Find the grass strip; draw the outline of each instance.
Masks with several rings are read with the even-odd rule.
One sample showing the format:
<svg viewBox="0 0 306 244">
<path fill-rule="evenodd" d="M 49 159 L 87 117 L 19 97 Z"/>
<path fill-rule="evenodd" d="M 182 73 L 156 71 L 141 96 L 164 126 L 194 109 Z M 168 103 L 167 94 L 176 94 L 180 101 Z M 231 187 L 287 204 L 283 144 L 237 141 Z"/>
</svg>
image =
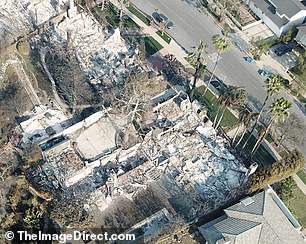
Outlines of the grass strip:
<svg viewBox="0 0 306 244">
<path fill-rule="evenodd" d="M 136 16 L 148 26 L 150 25 L 150 20 L 142 13 L 132 5 L 131 5 L 127 7 L 128 10 Z"/>
<path fill-rule="evenodd" d="M 203 95 L 206 87 L 204 86 L 199 86 L 196 92 L 197 99 L 207 108 L 208 112 L 208 116 L 211 121 L 214 121 L 215 117 L 217 114 L 218 109 L 220 105 L 217 100 L 217 97 L 208 89 L 206 92 L 204 98 Z M 225 110 L 224 116 L 221 122 L 221 127 L 222 127 L 227 131 L 231 129 L 236 127 L 238 124 L 238 120 L 227 107 Z"/>
<path fill-rule="evenodd" d="M 156 33 L 166 42 L 169 44 L 170 43 L 172 39 L 171 38 L 167 33 L 163 32 L 162 33 L 159 29 Z"/>
<path fill-rule="evenodd" d="M 304 170 L 300 170 L 302 171 L 297 172 L 298 177 L 303 181 L 306 186 L 306 172 Z"/>
<path fill-rule="evenodd" d="M 152 37 L 151 36 L 148 36 L 144 37 L 145 46 L 147 55 L 147 57 L 148 57 L 154 54 L 163 48 L 163 46 Z"/>
</svg>

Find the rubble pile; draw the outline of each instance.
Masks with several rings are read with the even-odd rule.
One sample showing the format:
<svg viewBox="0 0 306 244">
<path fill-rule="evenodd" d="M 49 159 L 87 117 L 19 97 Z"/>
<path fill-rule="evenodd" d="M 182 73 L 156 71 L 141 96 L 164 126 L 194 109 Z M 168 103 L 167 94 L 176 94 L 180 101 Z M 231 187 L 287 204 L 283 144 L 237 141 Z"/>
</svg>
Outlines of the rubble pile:
<svg viewBox="0 0 306 244">
<path fill-rule="evenodd" d="M 32 30 L 33 30 L 34 26 L 40 25 L 48 20 L 52 17 L 57 15 L 59 12 L 63 11 L 64 5 L 67 1 L 63 0 L 52 0 L 54 1 L 44 0 L 1 0 L 0 3 L 0 39 L 6 40 L 11 43 L 15 38 Z"/>
<path fill-rule="evenodd" d="M 67 204 L 73 199 L 85 199 L 86 203 L 83 209 L 97 216 L 103 216 L 98 223 L 119 223 L 126 227 L 134 221 L 141 221 L 146 218 L 138 227 L 149 235 L 154 235 L 161 222 L 170 223 L 170 219 L 175 215 L 183 218 L 189 222 L 220 207 L 231 199 L 235 192 L 239 190 L 245 179 L 247 170 L 228 149 L 226 140 L 218 135 L 206 115 L 205 109 L 196 101 L 191 103 L 184 92 L 178 91 L 171 95 L 166 91 L 163 96 L 153 98 L 152 103 L 156 105 L 148 115 L 146 132 L 139 135 L 135 125 L 131 123 L 127 126 L 126 119 L 113 118 L 107 110 L 98 112 L 73 125 L 69 123 L 66 115 L 60 110 L 44 108 L 36 112 L 33 117 L 21 123 L 24 145 L 38 143 L 43 151 L 44 163 L 32 168 L 29 177 L 37 190 L 51 192 L 56 199 L 66 200 Z M 49 39 L 45 36 L 39 37 L 45 45 L 60 45 L 73 49 L 81 68 L 90 79 L 91 83 L 102 90 L 116 86 L 123 85 L 125 80 L 130 73 L 141 68 L 138 62 L 138 52 L 121 38 L 119 28 L 110 33 L 97 24 L 91 16 L 85 13 L 78 13 L 72 1 L 70 1 L 69 15 L 48 29 Z M 61 11 L 66 1 L 27 0 L 17 1 L 3 0 L 0 4 L 1 11 L 0 22 L 0 35 L 18 32 L 22 28 L 32 29 L 34 24 L 43 23 Z M 130 137 L 138 138 L 132 144 L 122 143 Z M 116 210 L 116 218 L 109 218 L 106 214 Z M 129 206 L 119 206 L 123 201 L 128 202 Z M 2 23 L 11 23 L 10 30 Z M 131 221 L 128 216 L 139 216 Z M 155 213 L 154 217 L 148 218 Z"/>
<path fill-rule="evenodd" d="M 62 21 L 56 26 L 55 31 L 56 33 L 51 36 L 53 42 L 68 42 L 74 49 L 82 70 L 89 76 L 91 84 L 100 84 L 100 87 L 110 87 L 122 84 L 129 73 L 139 67 L 137 63 L 137 50 L 136 50 L 130 46 L 121 38 L 119 29 L 117 29 L 112 33 L 108 33 L 107 29 L 104 29 L 99 25 L 87 14 L 83 12 L 84 13 L 76 13 Z"/>
<path fill-rule="evenodd" d="M 29 177 L 34 184 L 40 189 L 50 192 L 54 193 L 59 189 L 65 188 L 65 182 L 68 176 L 72 177 L 78 171 L 84 168 L 84 163 L 78 156 L 70 145 L 69 140 L 65 140 L 63 136 L 62 139 L 59 143 L 54 146 L 47 149 L 43 151 L 43 154 L 45 161 L 42 165 L 38 165 L 37 167 L 33 167 L 29 172 Z"/>
<path fill-rule="evenodd" d="M 167 231 L 171 229 L 168 227 L 172 224 L 176 224 L 178 225 L 180 223 L 175 223 L 175 221 L 171 215 L 166 208 L 161 209 L 161 210 L 142 221 L 131 228 L 132 231 L 129 233 L 134 233 L 139 236 L 143 236 L 145 243 L 149 242 L 151 240 L 152 236 L 155 236 L 159 234 L 162 234 Z M 163 226 L 162 228 L 160 227 Z"/>
<path fill-rule="evenodd" d="M 116 204 L 118 211 L 126 206 L 119 206 L 123 198 L 131 204 L 131 210 L 134 202 L 140 203 L 145 196 L 143 208 L 148 208 L 153 205 L 150 201 L 161 201 L 160 208 L 166 208 L 172 213 L 174 212 L 190 221 L 219 207 L 231 200 L 235 192 L 238 192 L 245 179 L 247 170 L 235 157 L 229 150 L 225 139 L 217 135 L 211 121 L 207 119 L 205 111 L 197 101 L 190 103 L 185 94 L 180 91 L 176 96 L 155 106 L 151 112 L 155 114 L 155 120 L 150 122 L 150 130 L 139 143 L 128 148 L 123 148 L 117 145 L 108 154 L 104 153 L 93 161 L 86 161 L 80 153 L 75 139 L 81 135 L 93 135 L 93 130 L 89 133 L 85 131 L 96 127 L 86 126 L 85 120 L 64 130 L 60 139 L 52 138 L 57 143 L 47 142 L 52 146 L 42 149 L 46 163 L 32 171 L 32 178 L 38 188 L 47 189 L 52 192 L 62 192 L 57 197 L 68 200 L 72 198 L 87 199 L 86 211 L 93 211 L 95 215 L 106 213 Z M 110 130 L 112 136 L 124 127 L 121 120 L 117 121 L 113 118 L 107 118 L 103 123 L 110 123 L 115 130 Z M 100 111 L 90 117 L 100 118 L 101 114 L 111 116 Z M 146 209 L 141 209 L 143 216 L 152 211 Z M 90 124 L 101 123 L 99 119 L 95 119 Z M 86 144 L 90 140 L 83 139 Z M 105 220 L 101 219 L 101 223 Z"/>
<path fill-rule="evenodd" d="M 46 162 L 41 168 L 43 174 L 48 176 L 47 179 L 56 179 L 57 183 L 52 181 L 54 186 L 59 185 L 69 195 L 79 198 L 86 198 L 88 202 L 87 211 L 97 210 L 104 212 L 116 202 L 123 198 L 133 202 L 146 191 L 151 183 L 157 184 L 159 189 L 162 189 L 165 199 L 169 199 L 170 204 L 177 213 L 190 221 L 200 215 L 215 209 L 230 200 L 232 196 L 231 192 L 238 191 L 245 177 L 246 169 L 227 148 L 227 143 L 225 139 L 217 135 L 211 123 L 207 118 L 205 112 L 197 102 L 190 103 L 185 94 L 179 94 L 167 101 L 154 107 L 153 111 L 157 114 L 156 121 L 152 125 L 151 131 L 147 133 L 142 142 L 127 149 L 117 148 L 109 154 L 105 155 L 93 162 L 83 162 L 77 151 L 68 140 L 51 149 L 53 155 L 45 152 Z"/>
<path fill-rule="evenodd" d="M 172 118 L 172 121 L 175 125 L 163 132 L 156 130 L 157 134 L 153 131 L 147 134 L 143 142 L 138 146 L 129 149 L 130 153 L 136 155 L 138 159 L 142 156 L 143 162 L 134 168 L 135 162 L 131 161 L 131 157 L 124 156 L 122 151 L 114 152 L 115 156 L 111 154 L 109 157 L 116 158 L 119 169 L 111 178 L 112 185 L 108 185 L 108 194 L 100 195 L 100 201 L 104 202 L 111 197 L 114 199 L 118 196 L 123 195 L 132 201 L 137 196 L 138 192 L 146 188 L 148 183 L 154 181 L 159 182 L 163 188 L 169 190 L 169 195 L 179 192 L 187 197 L 190 192 L 194 192 L 198 196 L 194 200 L 193 205 L 197 201 L 204 201 L 217 203 L 211 207 L 215 208 L 227 202 L 231 196 L 230 192 L 239 187 L 245 175 L 246 169 L 229 151 L 226 147 L 226 140 L 218 136 L 209 121 L 205 124 L 191 108 L 186 109 L 181 109 L 181 113 L 176 119 Z M 162 106 L 156 110 L 160 112 L 159 119 L 162 120 L 165 113 Z M 164 107 L 169 109 L 169 103 L 176 107 L 176 103 L 172 100 Z M 97 198 L 96 192 L 92 199 L 94 202 Z M 124 165 L 129 165 L 129 168 L 119 168 Z M 177 191 L 172 190 L 177 187 Z M 105 210 L 105 205 L 101 208 Z M 189 212 L 187 215 L 192 216 Z M 103 161 L 107 161 L 106 157 Z"/>
<path fill-rule="evenodd" d="M 74 150 L 68 147 L 67 147 L 59 152 L 58 152 L 47 155 L 47 157 L 48 163 L 42 165 L 42 171 L 47 175 L 49 179 L 53 178 L 52 182 L 53 182 L 55 188 L 58 188 L 59 186 L 63 186 L 66 179 L 70 176 L 74 175 L 75 172 L 82 169 L 84 165 L 80 158 L 75 154 Z"/>
</svg>

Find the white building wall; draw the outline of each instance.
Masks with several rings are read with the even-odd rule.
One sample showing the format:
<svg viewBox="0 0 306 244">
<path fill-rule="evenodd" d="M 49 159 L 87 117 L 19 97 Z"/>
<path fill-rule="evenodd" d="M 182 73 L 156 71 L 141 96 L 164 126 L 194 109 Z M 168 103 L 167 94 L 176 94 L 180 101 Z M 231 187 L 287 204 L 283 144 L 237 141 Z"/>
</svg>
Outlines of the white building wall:
<svg viewBox="0 0 306 244">
<path fill-rule="evenodd" d="M 288 31 L 291 27 L 297 26 L 302 24 L 306 16 L 306 10 L 302 10 L 291 18 L 290 19 L 290 20 L 288 24 L 284 26 L 282 33 L 284 33 Z"/>
<path fill-rule="evenodd" d="M 276 36 L 280 37 L 282 34 L 287 32 L 291 27 L 296 26 L 297 26 L 303 23 L 303 22 L 306 17 L 306 10 L 303 10 L 298 13 L 292 17 L 290 18 L 289 23 L 285 25 L 280 28 L 268 17 L 263 13 L 261 9 L 257 8 L 252 1 L 253 0 L 244 0 L 244 1 L 255 14 L 267 25 Z"/>
<path fill-rule="evenodd" d="M 279 29 L 277 25 L 275 25 L 273 21 L 264 14 L 260 9 L 255 6 L 253 2 L 250 2 L 249 5 L 250 9 L 268 26 L 275 35 L 279 37 L 281 34 L 281 30 Z"/>
<path fill-rule="evenodd" d="M 303 21 L 306 16 L 306 10 L 303 10 L 301 11 L 292 17 L 290 18 L 290 22 L 293 22 L 297 20 L 301 20 Z"/>
</svg>

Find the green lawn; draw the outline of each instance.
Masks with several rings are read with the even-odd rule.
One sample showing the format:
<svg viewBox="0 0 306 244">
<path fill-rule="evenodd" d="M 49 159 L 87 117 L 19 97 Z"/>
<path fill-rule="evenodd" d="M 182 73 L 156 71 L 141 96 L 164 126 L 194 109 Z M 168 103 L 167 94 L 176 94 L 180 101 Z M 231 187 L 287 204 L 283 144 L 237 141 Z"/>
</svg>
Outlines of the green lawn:
<svg viewBox="0 0 306 244">
<path fill-rule="evenodd" d="M 100 7 L 97 6 L 93 9 L 95 10 L 95 14 L 98 15 L 100 21 L 106 21 L 110 25 L 115 28 L 118 28 L 120 23 L 119 11 L 113 4 L 109 3 L 104 9 L 103 12 Z M 139 29 L 139 26 L 129 17 L 125 15 L 124 14 L 122 22 L 122 26 L 131 29 Z"/>
<path fill-rule="evenodd" d="M 145 45 L 147 56 L 148 57 L 159 51 L 159 50 L 163 48 L 163 46 L 159 43 L 152 37 L 150 36 L 146 36 L 145 38 L 144 36 Z"/>
<path fill-rule="evenodd" d="M 298 93 L 297 98 L 301 103 L 306 103 L 306 98 L 304 97 L 300 94 L 299 95 Z"/>
<path fill-rule="evenodd" d="M 293 187 L 293 195 L 289 200 L 283 201 L 295 217 L 297 220 L 302 226 L 304 229 L 306 226 L 306 197 L 300 189 L 297 186 Z"/>
<path fill-rule="evenodd" d="M 258 164 L 265 165 L 274 163 L 276 161 L 268 151 L 261 145 L 258 149 L 253 157 L 253 160 L 257 162 Z M 256 139 L 253 135 L 244 149 L 245 153 L 249 155 L 251 152 L 256 142 Z M 242 146 L 250 134 L 248 133 L 247 132 L 242 141 L 239 145 L 238 147 L 240 150 Z"/>
<path fill-rule="evenodd" d="M 306 186 L 306 172 L 304 170 L 300 170 L 302 171 L 297 172 L 298 177 L 303 181 Z"/>
<path fill-rule="evenodd" d="M 218 109 L 220 105 L 217 101 L 217 97 L 208 89 L 204 97 L 202 96 L 203 92 L 204 94 L 205 86 L 201 86 L 197 89 L 196 93 L 197 99 L 204 104 L 208 111 L 208 116 L 211 121 L 214 121 Z M 226 108 L 223 119 L 221 122 L 221 127 L 222 127 L 226 130 L 230 130 L 238 125 L 238 119 L 231 113 L 229 109 Z"/>
<path fill-rule="evenodd" d="M 131 6 L 127 7 L 129 11 L 139 18 L 142 21 L 148 26 L 150 25 L 150 20 L 143 14 L 137 9 L 134 6 L 130 5 Z"/>
<path fill-rule="evenodd" d="M 204 94 L 205 86 L 202 86 L 197 89 L 196 94 L 198 100 L 204 104 L 208 111 L 208 116 L 211 121 L 214 121 L 217 111 L 220 105 L 217 101 L 217 97 L 208 89 L 204 97 L 202 96 L 203 92 Z M 271 164 L 276 161 L 275 160 L 269 152 L 262 146 L 260 146 L 255 154 L 253 158 L 257 162 L 261 164 Z M 226 109 L 221 125 L 226 131 L 228 131 L 233 128 L 235 128 L 238 124 L 238 120 L 232 113 L 229 109 Z M 250 153 L 252 149 L 255 144 L 255 138 L 253 135 L 245 148 L 245 150 L 246 154 L 250 154 Z M 243 140 L 245 140 L 249 134 L 246 134 Z M 243 145 L 243 141 L 240 144 L 241 147 Z"/>
<path fill-rule="evenodd" d="M 99 16 L 98 17 L 99 21 L 104 22 L 106 21 L 107 23 L 115 28 L 117 28 L 119 25 L 119 18 L 118 11 L 116 11 L 116 7 L 112 4 L 111 3 L 106 6 L 105 6 L 104 10 L 100 10 L 102 9 L 98 6 L 94 7 L 95 14 Z"/>
<path fill-rule="evenodd" d="M 171 42 L 171 38 L 167 33 L 163 32 L 163 34 L 159 29 L 156 33 L 166 42 L 169 44 Z"/>
<path fill-rule="evenodd" d="M 269 143 L 273 143 L 274 141 L 273 137 L 272 137 L 271 133 L 267 133 L 267 136 L 266 134 L 265 138 Z M 263 128 L 264 130 L 264 126 L 259 124 L 257 124 L 256 129 L 258 131 L 262 130 Z"/>
<path fill-rule="evenodd" d="M 127 15 L 124 19 L 124 21 L 123 26 L 130 29 L 139 29 L 139 26 L 129 17 Z"/>
<path fill-rule="evenodd" d="M 273 143 L 274 141 L 272 135 L 270 133 L 267 133 L 266 137 L 265 135 L 265 139 L 270 143 Z"/>
</svg>

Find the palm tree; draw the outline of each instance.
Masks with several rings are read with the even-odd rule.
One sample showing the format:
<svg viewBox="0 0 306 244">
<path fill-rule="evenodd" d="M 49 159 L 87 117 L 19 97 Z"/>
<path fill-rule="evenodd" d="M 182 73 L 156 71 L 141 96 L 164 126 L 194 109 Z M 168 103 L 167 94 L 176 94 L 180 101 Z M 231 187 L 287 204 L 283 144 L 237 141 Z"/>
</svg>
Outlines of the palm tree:
<svg viewBox="0 0 306 244">
<path fill-rule="evenodd" d="M 197 81 L 204 71 L 206 67 L 206 61 L 204 57 L 203 58 L 203 53 L 205 49 L 205 45 L 204 44 L 201 40 L 198 46 L 195 50 L 194 52 L 190 52 L 187 57 L 187 61 L 193 66 L 195 67 L 195 71 L 193 76 L 193 80 L 192 87 L 189 94 L 189 98 L 191 102 L 194 100 L 194 95 Z M 189 83 L 188 85 L 188 90 L 189 88 Z"/>
<path fill-rule="evenodd" d="M 272 75 L 271 77 L 267 79 L 265 87 L 267 94 L 264 100 L 261 108 L 256 119 L 256 120 L 251 129 L 250 134 L 244 143 L 242 147 L 242 149 L 244 149 L 251 137 L 257 125 L 262 114 L 264 108 L 268 100 L 268 98 L 273 96 L 277 94 L 281 91 L 282 87 L 281 78 L 279 75 Z"/>
<path fill-rule="evenodd" d="M 162 37 L 165 33 L 165 31 L 167 27 L 167 22 L 164 22 L 162 21 L 158 23 L 158 27 L 160 31 Z"/>
<path fill-rule="evenodd" d="M 217 104 L 219 104 L 217 112 L 213 122 L 213 126 L 215 126 L 217 121 L 218 116 L 220 111 L 223 107 L 224 104 L 227 103 L 227 99 L 229 98 L 228 94 L 230 93 L 231 86 L 227 88 L 222 88 L 219 93 L 218 99 L 217 100 Z"/>
<path fill-rule="evenodd" d="M 222 91 L 218 99 L 218 100 L 220 104 L 218 111 L 215 118 L 214 123 L 215 125 L 216 119 L 220 110 L 219 108 L 222 107 L 223 110 L 218 122 L 215 127 L 217 129 L 219 126 L 223 118 L 227 107 L 231 107 L 240 106 L 244 103 L 246 98 L 246 94 L 245 90 L 239 87 L 231 86 L 228 87 Z"/>
<path fill-rule="evenodd" d="M 124 7 L 129 5 L 129 0 L 118 0 L 119 4 L 120 4 L 119 15 L 119 28 L 123 27 L 122 26 L 122 22 L 123 14 Z"/>
<path fill-rule="evenodd" d="M 215 63 L 209 80 L 206 88 L 203 95 L 204 96 L 212 80 L 218 64 L 220 57 L 221 53 L 225 52 L 227 50 L 231 47 L 231 42 L 228 37 L 228 33 L 226 31 L 222 36 L 218 34 L 213 36 L 213 43 L 217 51 L 217 58 Z"/>
<path fill-rule="evenodd" d="M 238 120 L 239 123 L 236 130 L 232 140 L 232 146 L 233 146 L 239 131 L 242 125 L 244 126 L 244 120 L 245 122 L 248 117 L 249 117 L 250 113 L 250 112 L 245 106 L 241 106 L 238 110 L 239 111 Z"/>
<path fill-rule="evenodd" d="M 244 130 L 239 140 L 236 144 L 235 147 L 237 147 L 242 141 L 251 123 L 254 118 L 257 118 L 258 114 L 259 113 L 253 113 L 249 111 L 246 109 L 244 110 L 246 110 L 241 116 L 241 122 L 243 123 L 244 129 Z M 234 143 L 234 140 L 233 141 Z"/>
<path fill-rule="evenodd" d="M 272 112 L 272 117 L 269 123 L 266 127 L 264 131 L 261 136 L 259 136 L 251 152 L 251 155 L 254 155 L 261 143 L 270 129 L 273 123 L 276 123 L 281 120 L 281 121 L 285 121 L 285 120 L 289 115 L 289 110 L 292 105 L 292 103 L 288 101 L 283 98 L 276 98 L 278 99 L 274 99 L 274 101 L 270 107 L 270 112 Z"/>
<path fill-rule="evenodd" d="M 127 2 L 126 0 L 118 0 L 119 5 L 120 3 L 119 16 L 119 28 L 123 27 L 122 26 L 123 11 L 123 9 Z"/>
</svg>

